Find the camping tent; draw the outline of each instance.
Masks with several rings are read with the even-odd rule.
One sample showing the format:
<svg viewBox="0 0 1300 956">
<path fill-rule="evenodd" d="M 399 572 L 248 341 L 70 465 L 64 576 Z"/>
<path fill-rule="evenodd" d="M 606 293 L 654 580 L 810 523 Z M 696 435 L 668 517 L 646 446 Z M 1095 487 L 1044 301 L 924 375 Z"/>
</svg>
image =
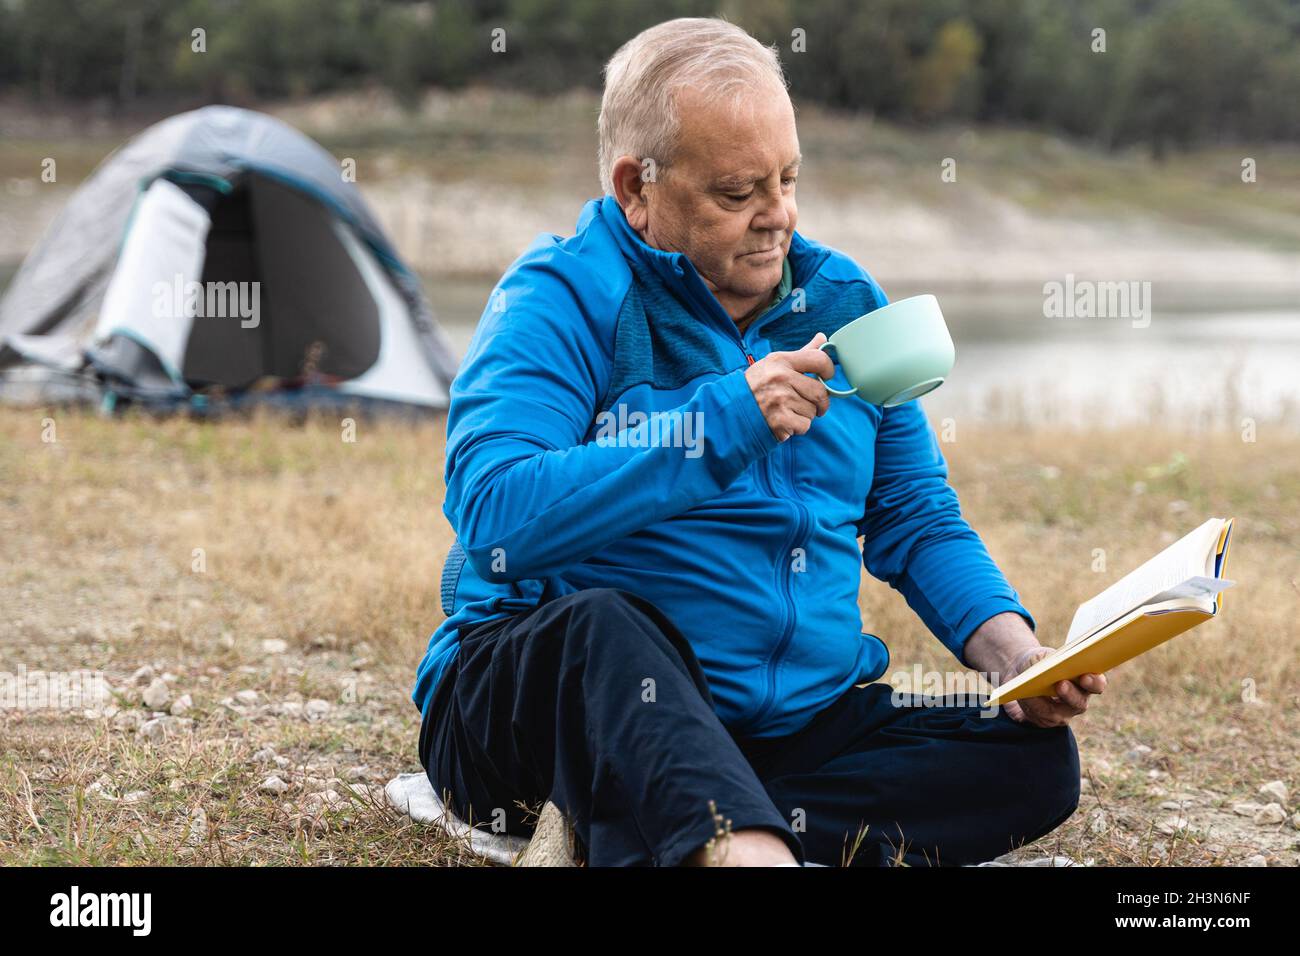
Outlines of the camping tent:
<svg viewBox="0 0 1300 956">
<path fill-rule="evenodd" d="M 456 363 L 451 345 L 433 318 L 415 276 L 403 265 L 339 163 L 317 144 L 286 124 L 265 115 L 232 107 L 212 106 L 171 117 L 150 128 L 111 155 L 78 190 L 18 270 L 0 303 L 0 395 L 16 401 L 79 399 L 199 406 L 269 397 L 310 404 L 377 400 L 431 408 L 445 408 Z"/>
</svg>

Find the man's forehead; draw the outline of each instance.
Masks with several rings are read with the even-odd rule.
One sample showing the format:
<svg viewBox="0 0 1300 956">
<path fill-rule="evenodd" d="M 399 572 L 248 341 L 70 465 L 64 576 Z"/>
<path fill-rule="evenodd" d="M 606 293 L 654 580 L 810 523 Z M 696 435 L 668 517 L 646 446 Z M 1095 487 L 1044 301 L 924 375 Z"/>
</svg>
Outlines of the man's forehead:
<svg viewBox="0 0 1300 956">
<path fill-rule="evenodd" d="M 685 91 L 678 103 L 682 125 L 678 147 L 679 158 L 686 158 L 720 182 L 749 183 L 769 176 L 775 166 L 784 170 L 800 165 L 801 158 L 792 110 L 783 92 L 778 99 L 749 98 L 734 105 L 724 100 L 710 99 L 693 90 Z"/>
</svg>

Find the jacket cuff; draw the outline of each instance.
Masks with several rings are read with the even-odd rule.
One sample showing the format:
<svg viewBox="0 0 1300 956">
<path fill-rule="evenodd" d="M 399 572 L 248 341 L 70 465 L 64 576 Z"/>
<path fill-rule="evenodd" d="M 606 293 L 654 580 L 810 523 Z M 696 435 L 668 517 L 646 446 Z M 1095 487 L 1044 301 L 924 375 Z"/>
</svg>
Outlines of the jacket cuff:
<svg viewBox="0 0 1300 956">
<path fill-rule="evenodd" d="M 741 447 L 748 460 L 753 460 L 769 453 L 780 444 L 769 426 L 745 377 L 745 370 L 738 369 L 722 377 L 719 381 L 723 388 L 727 407 L 736 410 L 743 420 L 747 436 Z"/>
<path fill-rule="evenodd" d="M 954 630 L 955 646 L 951 648 L 960 662 L 966 666 L 965 646 L 971 636 L 989 619 L 999 614 L 1010 611 L 1020 614 L 1031 630 L 1036 633 L 1036 622 L 1028 610 L 1016 599 L 1003 596 L 998 596 L 981 601 L 966 614 Z"/>
</svg>

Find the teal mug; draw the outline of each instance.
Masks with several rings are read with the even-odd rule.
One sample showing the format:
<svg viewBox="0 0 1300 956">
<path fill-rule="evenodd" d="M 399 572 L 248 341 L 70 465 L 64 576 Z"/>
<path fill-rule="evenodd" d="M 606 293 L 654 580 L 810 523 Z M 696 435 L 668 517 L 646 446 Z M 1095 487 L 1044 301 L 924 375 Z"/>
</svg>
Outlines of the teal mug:
<svg viewBox="0 0 1300 956">
<path fill-rule="evenodd" d="M 830 394 L 843 397 L 855 395 L 872 404 L 887 407 L 898 405 L 930 392 L 944 382 L 955 362 L 955 348 L 935 296 L 927 294 L 896 301 L 857 318 L 834 332 L 820 348 L 831 352 L 852 387 L 846 391 L 826 385 Z"/>
</svg>

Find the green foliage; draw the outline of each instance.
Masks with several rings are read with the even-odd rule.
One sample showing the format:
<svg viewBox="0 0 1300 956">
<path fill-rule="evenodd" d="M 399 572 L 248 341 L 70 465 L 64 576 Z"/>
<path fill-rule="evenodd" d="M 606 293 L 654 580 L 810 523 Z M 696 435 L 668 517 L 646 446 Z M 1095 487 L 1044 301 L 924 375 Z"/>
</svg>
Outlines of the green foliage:
<svg viewBox="0 0 1300 956">
<path fill-rule="evenodd" d="M 1145 142 L 1157 155 L 1198 142 L 1237 139 L 1300 139 L 1300 0 L 1078 0 L 1068 3 L 1039 0 L 384 0 L 0 0 L 0 90 L 12 86 L 33 97 L 106 97 L 118 103 L 153 94 L 223 101 L 301 95 L 379 82 L 411 102 L 428 86 L 501 85 L 541 94 L 600 85 L 602 66 L 617 47 L 643 28 L 671 17 L 723 15 L 779 49 L 796 98 L 917 123 L 969 120 L 1040 125 L 1116 146 Z M 194 30 L 205 30 L 206 53 L 193 50 Z M 505 50 L 493 50 L 493 31 L 504 31 Z"/>
</svg>

